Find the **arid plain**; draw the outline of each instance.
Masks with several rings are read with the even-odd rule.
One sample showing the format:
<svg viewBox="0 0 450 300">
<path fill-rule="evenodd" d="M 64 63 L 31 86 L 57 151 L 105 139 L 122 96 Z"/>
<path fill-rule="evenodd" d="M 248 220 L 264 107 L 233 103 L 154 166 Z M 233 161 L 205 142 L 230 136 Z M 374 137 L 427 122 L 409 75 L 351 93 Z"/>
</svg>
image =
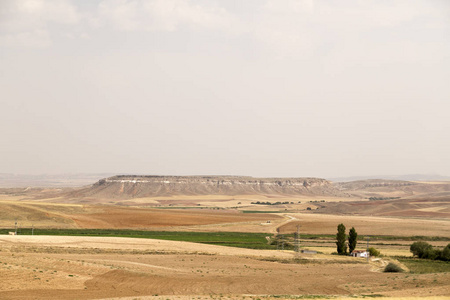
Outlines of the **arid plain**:
<svg viewBox="0 0 450 300">
<path fill-rule="evenodd" d="M 249 178 L 145 177 L 113 177 L 82 188 L 4 188 L 0 190 L 0 227 L 7 233 L 15 230 L 16 220 L 18 235 L 0 235 L 0 299 L 68 299 L 135 298 L 168 299 L 245 298 L 250 299 L 283 298 L 390 297 L 450 297 L 450 275 L 447 264 L 443 270 L 417 271 L 408 267 L 403 258 L 412 257 L 409 247 L 417 237 L 440 249 L 450 243 L 450 182 L 416 182 L 377 180 L 345 183 L 333 183 L 320 179 L 259 179 Z M 223 246 L 220 242 L 210 243 L 114 236 L 60 236 L 40 235 L 46 230 L 87 230 L 91 229 L 172 232 L 183 234 L 200 233 L 211 235 L 222 233 L 260 234 L 263 244 L 273 243 L 280 235 L 287 235 L 286 248 L 257 249 Z M 384 255 L 370 260 L 334 255 L 336 226 L 343 222 L 348 229 L 354 226 L 360 236 L 357 249 L 365 249 L 367 240 Z M 300 230 L 300 249 L 314 250 L 316 254 L 295 252 L 288 245 L 293 243 L 292 234 Z M 383 269 L 391 261 L 405 269 L 403 273 L 383 273 Z"/>
</svg>

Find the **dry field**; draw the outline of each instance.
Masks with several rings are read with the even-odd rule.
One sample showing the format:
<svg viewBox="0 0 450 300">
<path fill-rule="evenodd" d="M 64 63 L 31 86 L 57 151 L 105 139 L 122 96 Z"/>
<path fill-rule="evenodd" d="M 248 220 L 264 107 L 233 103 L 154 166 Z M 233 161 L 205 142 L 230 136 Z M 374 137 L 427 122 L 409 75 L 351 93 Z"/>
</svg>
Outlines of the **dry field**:
<svg viewBox="0 0 450 300">
<path fill-rule="evenodd" d="M 433 236 L 450 237 L 450 220 L 417 219 L 413 218 L 383 217 L 361 216 L 355 216 L 343 215 L 339 216 L 324 214 L 302 214 L 290 213 L 289 216 L 296 219 L 279 228 L 281 233 L 295 232 L 297 225 L 301 225 L 301 231 L 305 233 L 318 234 L 331 234 L 335 233 L 338 224 L 343 223 L 349 229 L 354 226 L 360 235 L 383 235 L 406 236 Z"/>
<path fill-rule="evenodd" d="M 122 297 L 148 297 L 160 299 L 183 297 L 187 298 L 241 298 L 256 299 L 263 295 L 294 295 L 351 296 L 378 295 L 402 297 L 407 296 L 450 296 L 450 273 L 431 274 L 382 273 L 378 270 L 387 262 L 372 262 L 368 264 L 365 260 L 323 255 L 301 256 L 295 261 L 293 252 L 263 251 L 180 242 L 153 240 L 116 238 L 21 236 L 1 236 L 0 241 L 0 299 L 92 299 Z"/>
<path fill-rule="evenodd" d="M 30 201 L 5 201 L 0 201 L 0 227 L 7 227 L 12 228 L 16 219 L 20 226 L 30 228 L 33 224 L 35 228 L 43 227 L 64 228 L 123 228 L 156 229 L 165 228 L 212 225 L 226 223 L 258 224 L 259 226 L 269 218 L 273 220 L 282 220 L 282 217 L 275 215 L 268 216 L 264 214 L 244 214 L 236 210 L 191 209 L 187 210 L 165 209 L 157 209 L 111 206 L 50 203 Z"/>
<path fill-rule="evenodd" d="M 444 197 L 417 197 L 409 199 L 395 199 L 385 200 L 363 201 L 357 201 L 341 203 L 324 203 L 317 206 L 320 210 L 321 213 L 336 214 L 387 216 L 408 217 L 442 219 L 450 219 L 450 196 Z"/>
<path fill-rule="evenodd" d="M 17 218 L 20 227 L 51 228 L 108 228 L 113 229 L 128 228 L 154 230 L 193 231 L 213 232 L 217 231 L 242 232 L 262 232 L 273 233 L 277 230 L 281 233 L 291 233 L 295 231 L 297 225 L 301 225 L 301 232 L 311 234 L 334 234 L 338 223 L 343 223 L 348 228 L 355 227 L 360 235 L 429 236 L 450 237 L 450 219 L 435 220 L 430 218 L 426 219 L 412 218 L 336 215 L 313 213 L 275 213 L 267 214 L 243 213 L 237 210 L 191 209 L 158 209 L 112 206 L 50 203 L 30 201 L 0 201 L 0 227 L 12 228 Z M 271 223 L 266 223 L 269 219 Z"/>
<path fill-rule="evenodd" d="M 301 297 L 344 297 L 357 296 L 422 297 L 429 296 L 446 298 L 450 298 L 450 273 L 418 274 L 405 273 L 389 274 L 380 272 L 389 258 L 368 263 L 363 259 L 359 259 L 330 255 L 335 249 L 334 240 L 302 240 L 303 246 L 324 253 L 313 255 L 299 255 L 289 251 L 255 250 L 182 242 L 142 239 L 100 237 L 0 236 L 0 299 L 98 299 L 103 298 L 138 299 L 234 299 L 238 298 L 257 299 L 276 299 L 275 295 L 297 295 Z M 302 234 L 335 234 L 337 225 L 343 222 L 348 229 L 355 227 L 359 235 L 404 236 L 435 236 L 450 238 L 449 202 L 445 197 L 425 198 L 413 197 L 409 200 L 363 201 L 355 202 L 355 198 L 338 198 L 319 196 L 236 195 L 167 196 L 111 200 L 98 198 L 81 198 L 67 197 L 55 190 L 38 189 L 29 191 L 12 189 L 0 195 L 0 227 L 12 228 L 17 218 L 20 227 L 49 228 L 75 228 L 128 229 L 211 232 L 251 232 L 266 233 L 270 236 L 275 233 L 293 233 L 298 225 Z M 385 255 L 410 256 L 408 241 L 377 240 L 371 244 Z M 290 203 L 281 205 L 257 205 L 250 203 L 258 201 Z M 433 246 L 444 247 L 448 241 L 434 241 Z M 380 195 L 384 191 L 379 187 L 371 189 Z M 365 243 L 360 241 L 358 248 L 365 248 Z M 242 213 L 246 210 L 260 213 Z M 402 192 L 409 192 L 408 185 Z M 275 210 L 278 213 L 262 213 Z"/>
</svg>

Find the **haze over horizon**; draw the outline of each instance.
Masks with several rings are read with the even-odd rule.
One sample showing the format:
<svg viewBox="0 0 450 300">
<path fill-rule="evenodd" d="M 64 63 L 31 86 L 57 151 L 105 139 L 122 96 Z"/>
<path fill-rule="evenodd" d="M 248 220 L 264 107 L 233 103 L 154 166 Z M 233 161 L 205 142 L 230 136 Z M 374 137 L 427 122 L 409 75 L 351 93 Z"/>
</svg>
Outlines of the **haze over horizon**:
<svg viewBox="0 0 450 300">
<path fill-rule="evenodd" d="M 338 3 L 308 0 L 262 1 L 101 0 L 87 1 L 2 0 L 0 6 L 0 173 L 33 174 L 91 173 L 185 175 L 245 175 L 257 177 L 345 177 L 373 175 L 430 174 L 450 175 L 450 54 L 450 2 L 442 0 L 347 1 Z"/>
</svg>

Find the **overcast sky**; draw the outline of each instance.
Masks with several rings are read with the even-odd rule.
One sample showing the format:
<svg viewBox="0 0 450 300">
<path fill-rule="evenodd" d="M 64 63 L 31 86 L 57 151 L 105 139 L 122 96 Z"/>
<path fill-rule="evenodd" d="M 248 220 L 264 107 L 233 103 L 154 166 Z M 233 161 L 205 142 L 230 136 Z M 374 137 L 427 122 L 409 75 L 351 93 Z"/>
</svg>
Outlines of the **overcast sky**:
<svg viewBox="0 0 450 300">
<path fill-rule="evenodd" d="M 232 0 L 187 1 L 175 0 L 105 0 L 101 1 L 39 0 L 0 0 L 0 173 L 126 173 L 176 175 L 222 175 L 339 177 L 357 175 L 428 173 L 450 175 L 450 1 L 444 0 L 366 0 L 362 1 Z"/>
</svg>

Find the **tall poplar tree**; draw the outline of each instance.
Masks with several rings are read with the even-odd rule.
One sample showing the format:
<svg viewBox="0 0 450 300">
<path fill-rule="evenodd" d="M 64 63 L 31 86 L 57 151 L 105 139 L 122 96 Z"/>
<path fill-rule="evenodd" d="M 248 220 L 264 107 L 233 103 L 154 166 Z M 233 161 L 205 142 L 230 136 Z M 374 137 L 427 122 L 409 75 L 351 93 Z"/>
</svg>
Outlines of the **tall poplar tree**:
<svg viewBox="0 0 450 300">
<path fill-rule="evenodd" d="M 336 240 L 337 250 L 338 254 L 343 255 L 345 255 L 347 252 L 346 237 L 345 229 L 346 230 L 345 226 L 341 223 L 342 224 L 339 224 L 337 228 L 338 232 L 336 236 Z"/>
<path fill-rule="evenodd" d="M 349 250 L 350 254 L 353 250 L 355 250 L 357 242 L 357 233 L 354 227 L 352 227 L 349 232 L 348 243 Z"/>
</svg>

